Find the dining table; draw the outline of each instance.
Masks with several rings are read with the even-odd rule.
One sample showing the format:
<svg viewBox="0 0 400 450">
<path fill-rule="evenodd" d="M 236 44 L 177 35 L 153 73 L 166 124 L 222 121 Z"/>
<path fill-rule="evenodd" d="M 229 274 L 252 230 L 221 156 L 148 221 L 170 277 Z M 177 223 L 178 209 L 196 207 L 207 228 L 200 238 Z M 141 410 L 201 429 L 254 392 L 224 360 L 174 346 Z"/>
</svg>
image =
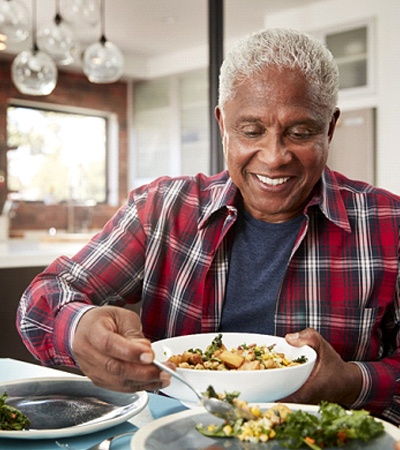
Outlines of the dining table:
<svg viewBox="0 0 400 450">
<path fill-rule="evenodd" d="M 91 446 L 107 438 L 120 433 L 132 433 L 118 439 L 112 443 L 112 450 L 131 450 L 130 442 L 134 433 L 141 427 L 152 421 L 168 415 L 183 411 L 187 409 L 180 401 L 160 394 L 148 393 L 149 400 L 145 408 L 125 422 L 112 427 L 87 434 L 75 436 L 69 436 L 64 438 L 28 439 L 12 438 L 8 437 L 4 438 L 0 437 L 0 450 L 60 450 L 60 446 L 56 443 L 66 444 L 71 448 L 75 450 L 86 450 Z M 20 380 L 41 378 L 74 377 L 84 377 L 58 368 L 45 367 L 38 364 L 31 363 L 9 358 L 0 358 L 0 385 L 8 382 Z"/>
<path fill-rule="evenodd" d="M 62 391 L 69 391 L 72 385 L 80 386 L 84 398 L 90 398 L 90 391 L 95 390 L 98 400 L 102 401 L 105 390 L 97 387 L 87 377 L 58 368 L 51 368 L 10 358 L 0 358 L 0 396 L 7 389 L 14 390 L 14 395 L 23 386 L 27 385 L 35 392 L 27 394 L 45 403 L 45 414 L 44 431 L 37 429 L 17 432 L 14 436 L 6 435 L 7 431 L 0 429 L 0 450 L 83 450 L 89 450 L 91 446 L 115 435 L 124 434 L 124 436 L 112 442 L 111 450 L 135 450 L 146 448 L 165 450 L 222 449 L 226 448 L 235 449 L 267 448 L 262 444 L 241 443 L 237 440 L 226 442 L 212 440 L 196 432 L 194 423 L 213 424 L 212 417 L 204 408 L 189 404 L 185 405 L 178 400 L 167 396 L 163 393 L 141 392 L 129 394 L 118 393 L 114 391 L 107 391 L 112 398 L 111 403 L 118 406 L 116 396 L 141 399 L 139 407 L 128 415 L 121 415 L 116 422 L 101 418 L 99 427 L 97 422 L 94 429 L 91 424 L 83 433 L 79 425 L 72 425 L 62 429 L 62 436 L 57 428 L 47 425 L 52 419 L 46 410 L 49 405 L 45 392 L 49 385 L 50 390 L 57 386 L 55 397 L 62 398 Z M 400 441 L 400 428 L 386 422 L 384 434 L 368 442 L 358 441 L 351 442 L 348 449 L 357 450 L 394 450 L 394 441 Z M 315 405 L 298 405 L 304 410 L 315 414 Z M 279 443 L 269 442 L 266 445 L 270 450 L 280 448 Z M 89 410 L 83 409 L 84 414 L 92 413 L 93 404 L 89 404 Z M 42 415 L 35 408 L 35 418 Z M 57 414 L 61 417 L 68 417 L 70 414 Z M 137 405 L 133 399 L 129 405 Z M 74 413 L 81 410 L 79 404 Z M 81 426 L 88 426 L 85 421 Z M 64 434 L 67 428 L 69 434 Z"/>
</svg>

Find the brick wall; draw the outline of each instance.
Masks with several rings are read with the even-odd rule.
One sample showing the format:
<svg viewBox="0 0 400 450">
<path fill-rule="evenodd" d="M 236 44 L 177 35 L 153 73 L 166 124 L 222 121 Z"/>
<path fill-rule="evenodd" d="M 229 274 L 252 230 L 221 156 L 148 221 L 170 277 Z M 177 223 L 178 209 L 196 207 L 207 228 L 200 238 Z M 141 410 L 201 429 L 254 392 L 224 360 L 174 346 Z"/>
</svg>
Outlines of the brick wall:
<svg viewBox="0 0 400 450">
<path fill-rule="evenodd" d="M 6 117 L 7 107 L 11 99 L 24 99 L 37 102 L 44 102 L 48 104 L 65 105 L 92 109 L 114 113 L 117 117 L 119 129 L 119 199 L 121 204 L 126 198 L 128 186 L 128 151 L 127 82 L 121 81 L 110 84 L 91 84 L 83 74 L 59 70 L 57 86 L 49 96 L 27 96 L 20 93 L 13 84 L 11 78 L 11 68 L 12 58 L 6 55 L 0 55 L 0 206 L 1 208 L 7 195 L 6 184 L 1 182 L 1 175 L 7 176 Z M 65 204 L 47 206 L 39 202 L 17 204 L 11 222 L 11 230 L 36 229 L 42 229 L 51 226 L 66 229 L 67 208 Z M 90 212 L 92 219 L 91 227 L 96 228 L 103 225 L 116 209 L 106 205 L 98 205 L 92 208 Z M 77 214 L 85 214 L 88 212 L 78 209 Z"/>
</svg>

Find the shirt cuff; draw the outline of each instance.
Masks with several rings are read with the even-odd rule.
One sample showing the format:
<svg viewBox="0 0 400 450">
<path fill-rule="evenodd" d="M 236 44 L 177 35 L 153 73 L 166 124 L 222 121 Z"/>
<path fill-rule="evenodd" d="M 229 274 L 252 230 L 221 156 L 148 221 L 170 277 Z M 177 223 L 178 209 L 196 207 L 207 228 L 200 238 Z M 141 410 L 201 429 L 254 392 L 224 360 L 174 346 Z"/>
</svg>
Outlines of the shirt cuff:
<svg viewBox="0 0 400 450">
<path fill-rule="evenodd" d="M 396 377 L 392 368 L 387 364 L 381 361 L 379 362 L 367 362 L 351 361 L 360 368 L 362 376 L 362 387 L 359 395 L 357 399 L 350 407 L 352 409 L 357 409 L 364 408 L 371 412 L 374 415 L 379 415 L 387 408 L 391 405 L 396 389 Z"/>
<path fill-rule="evenodd" d="M 60 364 L 72 367 L 79 367 L 79 366 L 74 357 L 72 345 L 78 323 L 82 316 L 89 310 L 96 307 L 95 305 L 90 305 L 74 302 L 66 305 L 60 310 L 56 317 L 53 335 L 55 352 L 60 362 Z"/>
</svg>

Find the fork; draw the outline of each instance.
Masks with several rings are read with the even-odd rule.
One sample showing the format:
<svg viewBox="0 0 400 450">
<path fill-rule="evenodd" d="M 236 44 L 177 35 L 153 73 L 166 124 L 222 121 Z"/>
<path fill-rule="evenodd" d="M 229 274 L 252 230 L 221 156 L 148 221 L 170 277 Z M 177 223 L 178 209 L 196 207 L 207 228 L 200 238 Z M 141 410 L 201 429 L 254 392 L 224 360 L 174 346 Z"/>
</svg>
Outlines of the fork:
<svg viewBox="0 0 400 450">
<path fill-rule="evenodd" d="M 121 433 L 110 437 L 105 439 L 97 444 L 93 445 L 86 450 L 110 450 L 112 441 L 113 441 L 122 437 L 133 434 L 133 432 L 128 432 L 124 433 Z M 68 450 L 75 450 L 74 448 L 67 444 L 59 443 L 61 442 L 56 441 L 57 446 Z"/>
</svg>

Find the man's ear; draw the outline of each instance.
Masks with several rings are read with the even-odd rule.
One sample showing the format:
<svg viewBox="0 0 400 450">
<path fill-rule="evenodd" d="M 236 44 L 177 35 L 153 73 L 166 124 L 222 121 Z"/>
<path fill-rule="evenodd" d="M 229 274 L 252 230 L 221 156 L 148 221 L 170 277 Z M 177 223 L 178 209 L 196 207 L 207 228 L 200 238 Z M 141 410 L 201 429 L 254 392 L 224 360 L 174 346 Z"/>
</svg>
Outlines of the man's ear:
<svg viewBox="0 0 400 450">
<path fill-rule="evenodd" d="M 328 133 L 328 137 L 330 143 L 332 140 L 337 123 L 340 116 L 340 112 L 339 108 L 336 108 L 332 116 L 329 126 Z"/>
<path fill-rule="evenodd" d="M 219 125 L 220 133 L 221 137 L 225 136 L 224 135 L 224 127 L 223 114 L 221 108 L 218 106 L 216 106 L 214 111 L 216 119 Z"/>
</svg>

